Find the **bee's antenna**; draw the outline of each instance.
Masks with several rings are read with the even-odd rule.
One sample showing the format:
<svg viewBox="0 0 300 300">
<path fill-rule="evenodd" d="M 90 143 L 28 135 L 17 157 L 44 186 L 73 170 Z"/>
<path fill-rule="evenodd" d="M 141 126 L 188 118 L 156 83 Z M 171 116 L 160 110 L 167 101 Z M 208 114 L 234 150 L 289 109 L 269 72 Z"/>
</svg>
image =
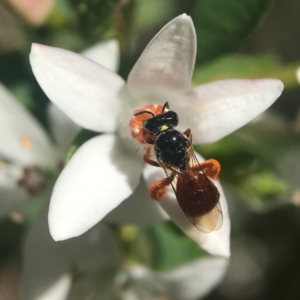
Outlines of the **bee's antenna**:
<svg viewBox="0 0 300 300">
<path fill-rule="evenodd" d="M 163 113 L 166 109 L 169 110 L 169 104 L 170 103 L 166 102 L 163 107 L 162 112 Z"/>
<path fill-rule="evenodd" d="M 144 111 L 140 111 L 140 112 L 134 114 L 134 116 L 137 116 L 145 113 L 150 114 L 153 116 L 151 117 L 155 117 L 153 113 L 151 111 L 145 110 Z"/>
</svg>

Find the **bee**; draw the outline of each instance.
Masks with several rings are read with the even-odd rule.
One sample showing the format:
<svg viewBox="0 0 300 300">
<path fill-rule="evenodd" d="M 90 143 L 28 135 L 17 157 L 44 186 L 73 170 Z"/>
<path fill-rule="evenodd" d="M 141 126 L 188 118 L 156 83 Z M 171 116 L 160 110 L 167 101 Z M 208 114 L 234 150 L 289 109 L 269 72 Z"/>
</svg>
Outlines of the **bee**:
<svg viewBox="0 0 300 300">
<path fill-rule="evenodd" d="M 167 186 L 171 184 L 177 199 L 179 205 L 191 223 L 200 231 L 206 233 L 219 230 L 222 225 L 223 219 L 221 207 L 219 200 L 220 194 L 217 188 L 211 179 L 217 179 L 220 169 L 220 165 L 217 160 L 212 159 L 199 163 L 195 155 L 192 145 L 192 134 L 189 128 L 182 133 L 173 128 L 179 124 L 179 119 L 176 112 L 170 110 L 168 102 L 166 102 L 163 107 L 161 113 L 155 114 L 149 110 L 143 110 L 134 114 L 134 117 L 144 114 L 152 115 L 143 122 L 142 134 L 148 146 L 142 159 L 148 164 L 157 167 L 162 167 L 167 177 L 153 183 L 149 190 L 150 197 L 155 200 L 160 200 L 166 192 Z M 157 161 L 151 159 L 151 152 L 153 146 Z"/>
</svg>

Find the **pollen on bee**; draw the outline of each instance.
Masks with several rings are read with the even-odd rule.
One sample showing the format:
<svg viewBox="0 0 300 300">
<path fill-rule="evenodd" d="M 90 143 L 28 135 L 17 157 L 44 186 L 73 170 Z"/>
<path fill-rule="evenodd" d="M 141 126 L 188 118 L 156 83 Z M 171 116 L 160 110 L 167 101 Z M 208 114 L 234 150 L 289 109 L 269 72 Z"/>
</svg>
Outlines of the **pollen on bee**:
<svg viewBox="0 0 300 300">
<path fill-rule="evenodd" d="M 129 123 L 129 125 L 131 129 L 131 136 L 135 139 L 142 144 L 146 144 L 146 142 L 143 136 L 142 127 L 143 129 L 143 122 L 149 118 L 149 115 L 146 114 L 135 116 L 134 115 L 135 114 L 143 110 L 146 110 L 151 112 L 155 115 L 161 113 L 162 109 L 162 105 L 158 105 L 150 104 L 133 111 L 133 117 L 131 119 Z"/>
<path fill-rule="evenodd" d="M 32 146 L 32 141 L 28 136 L 24 135 L 20 137 L 20 143 L 23 148 L 27 150 L 29 150 Z"/>
<path fill-rule="evenodd" d="M 150 188 L 149 191 L 150 198 L 151 198 L 158 201 L 162 199 L 167 190 L 165 185 L 162 185 L 163 182 L 167 180 L 165 179 L 163 179 L 153 183 Z"/>
</svg>

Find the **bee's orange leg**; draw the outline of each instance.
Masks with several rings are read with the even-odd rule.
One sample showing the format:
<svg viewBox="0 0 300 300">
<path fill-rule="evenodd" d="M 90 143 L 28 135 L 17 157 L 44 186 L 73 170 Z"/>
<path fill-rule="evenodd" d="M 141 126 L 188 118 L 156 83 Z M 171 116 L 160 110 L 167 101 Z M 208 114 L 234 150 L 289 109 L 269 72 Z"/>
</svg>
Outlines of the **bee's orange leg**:
<svg viewBox="0 0 300 300">
<path fill-rule="evenodd" d="M 148 147 L 146 150 L 146 151 L 143 157 L 144 162 L 148 164 L 153 166 L 160 167 L 159 163 L 155 161 L 150 159 L 151 147 Z"/>
<path fill-rule="evenodd" d="M 171 183 L 174 178 L 174 176 L 173 176 L 169 178 L 165 178 L 161 180 L 154 182 L 151 186 L 149 190 L 150 197 L 155 200 L 161 200 L 161 199 L 166 192 L 167 188 L 167 186 Z"/>
<path fill-rule="evenodd" d="M 197 171 L 201 171 L 203 170 L 207 176 L 213 179 L 217 179 L 221 169 L 220 164 L 217 160 L 213 159 L 210 159 L 193 167 L 192 170 Z M 185 130 L 183 134 L 188 138 L 190 143 L 192 144 L 192 136 L 191 129 L 189 128 Z"/>
<path fill-rule="evenodd" d="M 193 167 L 192 170 L 197 171 L 201 171 L 203 170 L 207 176 L 213 179 L 217 179 L 221 169 L 220 164 L 217 160 L 213 159 L 210 159 Z"/>
</svg>

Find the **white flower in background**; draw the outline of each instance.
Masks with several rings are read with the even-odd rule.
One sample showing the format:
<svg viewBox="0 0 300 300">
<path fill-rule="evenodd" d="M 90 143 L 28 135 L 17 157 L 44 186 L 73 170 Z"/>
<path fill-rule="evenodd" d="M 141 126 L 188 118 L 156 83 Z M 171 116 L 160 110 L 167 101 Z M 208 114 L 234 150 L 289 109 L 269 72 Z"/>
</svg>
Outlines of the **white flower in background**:
<svg viewBox="0 0 300 300">
<path fill-rule="evenodd" d="M 46 171 L 58 172 L 60 159 L 58 148 L 52 142 L 50 138 L 42 127 L 38 122 L 9 92 L 3 85 L 0 85 L 0 137 L 1 137 L 0 150 L 0 216 L 3 217 L 15 210 L 21 210 L 28 202 L 32 197 L 40 195 L 45 189 L 47 185 Z"/>
<path fill-rule="evenodd" d="M 298 82 L 300 83 L 300 66 L 296 71 L 296 77 Z"/>
<path fill-rule="evenodd" d="M 48 179 L 45 172 L 51 172 L 56 175 L 61 169 L 61 164 L 69 147 L 71 142 L 79 131 L 80 127 L 70 119 L 54 105 L 50 104 L 48 109 L 49 124 L 53 140 L 46 132 L 36 119 L 24 108 L 4 86 L 0 84 L 0 137 L 1 141 L 0 146 L 0 218 L 16 210 L 21 210 L 28 202 L 32 197 L 37 196 L 44 192 L 47 185 Z M 118 51 L 118 45 L 116 41 L 111 41 L 103 43 L 97 44 L 82 54 L 105 65 L 113 70 L 117 68 L 119 56 Z"/>
<path fill-rule="evenodd" d="M 25 20 L 34 25 L 41 25 L 46 19 L 54 8 L 55 2 L 54 0 L 21 0 L 23 1 L 15 0 L 8 0 L 7 3 L 9 5 L 17 11 Z"/>
<path fill-rule="evenodd" d="M 101 277 L 94 281 L 105 291 L 103 283 L 107 284 L 112 291 L 113 287 L 112 284 L 117 271 L 122 267 L 123 257 L 119 244 L 112 231 L 108 226 L 100 223 L 88 232 L 77 238 L 57 243 L 50 236 L 47 219 L 48 207 L 44 206 L 37 218 L 32 222 L 25 236 L 23 254 L 22 258 L 23 264 L 22 272 L 21 289 L 22 300 L 60 300 L 67 299 L 69 293 L 72 285 L 72 281 L 76 280 L 76 274 L 80 273 L 93 274 L 97 274 Z M 93 293 L 96 288 L 94 285 L 88 292 Z M 86 291 L 80 290 L 83 294 Z M 78 298 L 83 299 L 84 297 Z"/>
<path fill-rule="evenodd" d="M 224 258 L 205 256 L 170 270 L 161 272 L 154 272 L 142 265 L 130 264 L 124 267 L 121 249 L 111 229 L 101 222 L 80 237 L 60 242 L 54 242 L 50 235 L 47 222 L 47 211 L 45 206 L 40 214 L 32 223 L 25 237 L 23 256 L 23 265 L 21 287 L 22 300 L 37 300 L 92 299 L 111 300 L 115 299 L 132 300 L 172 299 L 177 300 L 186 300 L 199 299 L 209 293 L 224 277 L 228 264 L 228 260 Z"/>
<path fill-rule="evenodd" d="M 52 101 L 74 121 L 85 128 L 103 133 L 82 145 L 66 166 L 56 183 L 50 203 L 49 220 L 51 234 L 56 241 L 78 236 L 88 230 L 119 205 L 124 210 L 112 213 L 135 222 L 137 218 L 145 223 L 165 217 L 158 205 L 162 207 L 184 232 L 210 253 L 227 257 L 230 255 L 229 244 L 230 223 L 226 201 L 219 182 L 215 182 L 221 193 L 220 201 L 223 213 L 223 225 L 220 230 L 207 234 L 198 231 L 188 220 L 180 208 L 170 188 L 159 204 L 149 199 L 146 185 L 150 186 L 155 180 L 165 177 L 162 169 L 146 165 L 142 162 L 141 155 L 143 148 L 136 134 L 139 128 L 132 123 L 132 116 L 138 109 L 149 108 L 169 102 L 171 109 L 179 114 L 179 130 L 192 129 L 194 144 L 213 142 L 221 138 L 244 125 L 262 112 L 272 104 L 282 92 L 283 84 L 277 79 L 251 80 L 223 80 L 190 88 L 196 53 L 196 39 L 195 30 L 191 18 L 184 14 L 169 22 L 153 39 L 146 48 L 129 75 L 127 84 L 116 74 L 78 54 L 65 50 L 34 44 L 30 57 L 33 72 L 44 91 Z M 139 210 L 129 203 L 144 203 L 148 201 L 147 208 L 143 208 L 142 204 L 138 204 Z"/>
<path fill-rule="evenodd" d="M 136 265 L 129 268 L 120 275 L 117 281 L 121 295 L 121 299 L 126 300 L 146 300 L 161 299 L 184 300 L 188 300 L 199 299 L 205 296 L 216 286 L 220 283 L 224 276 L 228 265 L 228 260 L 221 257 L 208 257 L 203 257 L 182 265 L 169 271 L 159 272 L 154 272 L 141 265 Z"/>
</svg>

